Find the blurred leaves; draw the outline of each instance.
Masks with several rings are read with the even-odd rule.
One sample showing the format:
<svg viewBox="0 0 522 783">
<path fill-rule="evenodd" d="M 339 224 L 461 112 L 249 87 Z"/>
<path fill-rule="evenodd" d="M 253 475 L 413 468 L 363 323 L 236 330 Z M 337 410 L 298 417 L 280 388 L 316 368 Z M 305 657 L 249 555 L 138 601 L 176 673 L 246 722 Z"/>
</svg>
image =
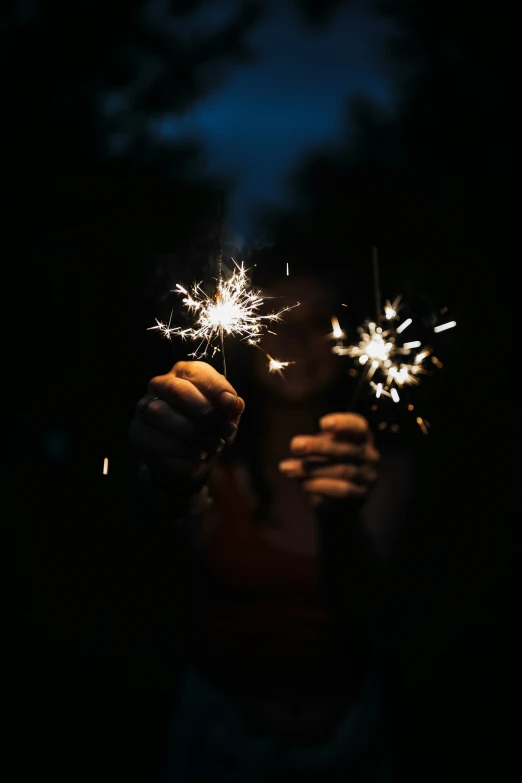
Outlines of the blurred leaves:
<svg viewBox="0 0 522 783">
<path fill-rule="evenodd" d="M 34 3 L 31 13 L 21 13 L 26 4 L 13 3 L 4 17 L 1 40 L 4 80 L 4 133 L 6 142 L 27 166 L 67 166 L 83 157 L 92 159 L 107 153 L 129 156 L 151 144 L 148 132 L 149 120 L 164 113 L 184 111 L 218 85 L 225 75 L 227 67 L 252 56 L 246 38 L 261 16 L 261 4 L 253 0 L 230 4 L 231 14 L 209 29 L 204 16 L 197 20 L 197 11 L 212 5 L 207 1 L 194 4 L 123 0 L 107 3 L 98 0 L 71 3 L 55 0 Z M 196 23 L 192 30 L 183 28 L 194 16 Z"/>
<path fill-rule="evenodd" d="M 358 0 L 294 0 L 296 6 L 307 23 L 311 25 L 321 27 L 330 23 L 333 19 L 337 10 L 343 5 L 350 4 L 354 4 Z"/>
</svg>

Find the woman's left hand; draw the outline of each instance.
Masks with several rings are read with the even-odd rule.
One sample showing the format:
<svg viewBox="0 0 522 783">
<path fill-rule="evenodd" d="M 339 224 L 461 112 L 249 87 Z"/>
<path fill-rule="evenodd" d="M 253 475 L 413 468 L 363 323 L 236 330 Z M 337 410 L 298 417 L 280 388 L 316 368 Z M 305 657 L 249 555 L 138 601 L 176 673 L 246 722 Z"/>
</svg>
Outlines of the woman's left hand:
<svg viewBox="0 0 522 783">
<path fill-rule="evenodd" d="M 293 438 L 290 444 L 292 457 L 279 463 L 279 468 L 286 476 L 300 480 L 302 487 L 310 496 L 311 501 L 315 506 L 325 499 L 364 498 L 377 478 L 380 455 L 374 444 L 373 435 L 367 420 L 361 415 L 354 413 L 331 413 L 320 420 L 321 433 L 313 435 L 299 435 Z"/>
</svg>

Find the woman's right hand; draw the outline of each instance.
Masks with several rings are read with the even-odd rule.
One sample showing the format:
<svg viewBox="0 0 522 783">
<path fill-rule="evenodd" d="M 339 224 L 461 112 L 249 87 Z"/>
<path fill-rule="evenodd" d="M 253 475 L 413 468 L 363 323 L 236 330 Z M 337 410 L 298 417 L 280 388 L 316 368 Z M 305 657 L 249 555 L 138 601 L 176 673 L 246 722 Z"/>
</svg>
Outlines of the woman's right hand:
<svg viewBox="0 0 522 783">
<path fill-rule="evenodd" d="M 144 394 L 137 404 L 135 413 L 129 427 L 130 442 L 155 477 L 164 484 L 185 482 L 188 490 L 191 484 L 202 479 L 208 471 L 210 459 L 235 440 L 240 418 L 245 406 L 243 401 L 226 378 L 207 363 L 198 361 L 181 361 L 176 363 L 168 373 L 151 379 Z"/>
</svg>

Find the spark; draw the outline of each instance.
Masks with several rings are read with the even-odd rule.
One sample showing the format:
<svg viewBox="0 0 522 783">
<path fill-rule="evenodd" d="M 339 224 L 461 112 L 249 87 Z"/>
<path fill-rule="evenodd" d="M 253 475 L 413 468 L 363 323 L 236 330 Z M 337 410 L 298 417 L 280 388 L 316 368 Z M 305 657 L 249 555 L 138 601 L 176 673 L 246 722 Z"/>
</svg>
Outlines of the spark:
<svg viewBox="0 0 522 783">
<path fill-rule="evenodd" d="M 444 324 L 434 327 L 434 331 L 435 333 L 439 333 L 448 329 L 452 328 L 456 326 L 456 321 L 451 321 Z"/>
<path fill-rule="evenodd" d="M 289 264 L 287 261 L 286 268 L 286 275 L 289 276 Z"/>
<path fill-rule="evenodd" d="M 148 329 L 159 331 L 165 337 L 179 336 L 183 340 L 199 341 L 193 353 L 188 355 L 194 358 L 204 358 L 212 349 L 212 357 L 219 350 L 223 351 L 223 340 L 225 336 L 239 336 L 254 346 L 261 340 L 266 324 L 281 321 L 283 314 L 299 304 L 285 307 L 277 312 L 273 311 L 268 314 L 260 314 L 260 308 L 265 304 L 261 292 L 251 289 L 247 269 L 233 259 L 235 267 L 229 279 L 218 278 L 214 296 L 208 296 L 202 288 L 202 283 L 195 283 L 190 291 L 178 283 L 173 291 L 183 297 L 183 304 L 191 314 L 195 316 L 195 324 L 190 327 L 170 326 L 156 319 L 156 325 Z"/>
<path fill-rule="evenodd" d="M 346 338 L 346 334 L 344 330 L 340 326 L 338 318 L 336 316 L 332 316 L 331 319 L 332 328 L 332 332 L 327 335 L 327 339 L 332 339 L 340 341 Z"/>
<path fill-rule="evenodd" d="M 396 332 L 399 334 L 409 326 L 412 322 L 412 318 L 408 318 L 401 324 L 396 328 Z"/>
<path fill-rule="evenodd" d="M 282 370 L 286 368 L 291 365 L 295 364 L 295 361 L 288 361 L 282 362 L 268 355 L 269 361 L 268 369 L 270 373 L 277 372 L 282 378 Z"/>
<path fill-rule="evenodd" d="M 401 300 L 401 295 L 395 299 L 393 303 L 389 300 L 386 301 L 384 308 L 384 313 L 386 320 L 390 321 L 395 320 L 398 316 L 399 304 Z"/>
<path fill-rule="evenodd" d="M 418 416 L 417 418 L 416 416 L 416 422 L 424 435 L 428 435 L 428 427 L 430 426 L 428 422 L 424 419 L 422 417 Z"/>
<path fill-rule="evenodd" d="M 259 345 L 255 342 L 248 340 L 249 344 L 253 345 L 263 352 L 269 361 L 268 362 L 268 369 L 269 373 L 277 373 L 283 380 L 283 370 L 287 368 L 287 367 L 296 363 L 295 361 L 281 361 L 274 358 Z"/>
<path fill-rule="evenodd" d="M 108 457 L 105 457 L 103 463 L 103 467 L 102 474 L 104 475 L 108 475 L 108 471 L 109 461 Z"/>
</svg>

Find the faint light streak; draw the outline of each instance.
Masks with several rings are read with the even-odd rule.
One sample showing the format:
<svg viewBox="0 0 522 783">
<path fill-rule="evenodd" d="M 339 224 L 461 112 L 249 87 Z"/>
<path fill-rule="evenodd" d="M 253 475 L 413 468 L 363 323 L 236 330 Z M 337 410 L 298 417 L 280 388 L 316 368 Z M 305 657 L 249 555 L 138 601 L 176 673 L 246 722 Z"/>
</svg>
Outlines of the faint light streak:
<svg viewBox="0 0 522 783">
<path fill-rule="evenodd" d="M 424 435 L 428 435 L 428 429 L 427 424 L 429 427 L 429 423 L 421 417 L 419 416 L 417 417 L 416 418 L 416 422 L 423 433 Z"/>
<path fill-rule="evenodd" d="M 435 333 L 439 333 L 448 329 L 452 328 L 456 326 L 456 321 L 451 321 L 444 324 L 434 327 L 434 331 Z"/>
<path fill-rule="evenodd" d="M 108 457 L 105 457 L 103 463 L 102 475 L 108 475 L 109 464 L 109 460 Z"/>
</svg>

